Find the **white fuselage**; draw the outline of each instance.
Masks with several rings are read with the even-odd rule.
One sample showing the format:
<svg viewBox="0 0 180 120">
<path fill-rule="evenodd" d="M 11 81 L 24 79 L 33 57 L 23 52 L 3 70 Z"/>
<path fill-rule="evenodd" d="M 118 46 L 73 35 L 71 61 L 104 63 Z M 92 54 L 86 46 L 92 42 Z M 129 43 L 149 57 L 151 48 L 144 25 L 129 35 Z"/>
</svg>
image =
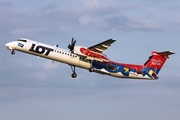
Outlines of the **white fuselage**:
<svg viewBox="0 0 180 120">
<path fill-rule="evenodd" d="M 42 43 L 30 40 L 28 40 L 27 43 L 26 43 L 19 41 L 17 43 L 15 50 L 16 50 L 27 53 L 41 57 L 56 61 L 68 64 L 74 66 L 80 67 L 82 68 L 89 69 L 91 66 L 90 61 L 86 60 L 81 60 L 81 57 L 74 54 L 67 50 L 63 49 L 53 46 L 52 46 Z M 24 46 L 22 47 L 18 46 L 19 42 L 20 43 L 24 44 Z M 46 47 L 45 48 L 44 52 L 42 51 L 42 47 Z M 34 47 L 32 48 L 32 46 L 34 43 Z M 31 48 L 33 51 L 30 51 Z M 51 49 L 51 51 L 49 50 L 47 49 Z M 47 56 L 47 54 L 49 51 L 49 53 Z M 41 47 L 38 46 L 43 46 Z"/>
</svg>

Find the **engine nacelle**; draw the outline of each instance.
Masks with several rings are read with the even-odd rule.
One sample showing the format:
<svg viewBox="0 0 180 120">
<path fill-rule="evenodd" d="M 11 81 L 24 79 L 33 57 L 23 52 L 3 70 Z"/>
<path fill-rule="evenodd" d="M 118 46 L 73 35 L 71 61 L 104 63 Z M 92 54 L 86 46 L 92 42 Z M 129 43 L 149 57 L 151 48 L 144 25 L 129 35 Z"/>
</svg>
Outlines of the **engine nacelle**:
<svg viewBox="0 0 180 120">
<path fill-rule="evenodd" d="M 108 60 L 107 56 L 103 55 L 104 54 L 97 53 L 88 49 L 88 48 L 80 46 L 75 46 L 74 49 L 74 54 L 78 54 L 77 55 L 85 57 L 86 59 L 100 61 L 101 62 L 106 61 L 104 62 L 109 62 L 109 58 Z"/>
<path fill-rule="evenodd" d="M 73 53 L 81 56 L 85 56 L 87 55 L 83 54 L 84 50 L 83 53 L 81 49 L 83 49 L 81 48 L 87 49 L 87 48 L 80 46 L 75 46 L 73 51 L 75 52 Z"/>
</svg>

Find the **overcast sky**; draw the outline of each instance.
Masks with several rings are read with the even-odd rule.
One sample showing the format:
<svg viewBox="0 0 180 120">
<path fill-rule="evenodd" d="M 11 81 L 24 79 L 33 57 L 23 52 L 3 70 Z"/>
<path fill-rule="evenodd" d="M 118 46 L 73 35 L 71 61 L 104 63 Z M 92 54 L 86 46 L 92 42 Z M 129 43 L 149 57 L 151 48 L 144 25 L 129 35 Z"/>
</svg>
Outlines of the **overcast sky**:
<svg viewBox="0 0 180 120">
<path fill-rule="evenodd" d="M 180 47 L 180 0 L 85 0 L 74 0 L 76 1 L 64 0 L 0 0 L 0 86 L 0 119 L 3 120 L 92 120 L 150 120 L 180 120 L 180 73 L 179 57 Z M 18 52 L 12 56 L 5 46 L 5 43 L 15 40 L 22 37 L 27 38 L 53 45 L 58 43 L 60 47 L 66 49 L 73 36 L 77 41 L 76 45 L 80 45 L 88 47 L 111 38 L 117 40 L 105 53 L 109 58 L 118 62 L 128 63 L 143 64 L 151 54 L 152 51 L 160 51 L 171 50 L 177 53 L 171 56 L 167 61 L 159 74 L 159 80 L 155 81 L 146 81 L 115 78 L 104 75 L 100 75 L 95 73 L 90 73 L 86 70 L 76 68 L 78 76 L 74 79 L 71 78 L 71 71 L 70 66 L 61 63 L 53 62 L 49 60 Z"/>
</svg>

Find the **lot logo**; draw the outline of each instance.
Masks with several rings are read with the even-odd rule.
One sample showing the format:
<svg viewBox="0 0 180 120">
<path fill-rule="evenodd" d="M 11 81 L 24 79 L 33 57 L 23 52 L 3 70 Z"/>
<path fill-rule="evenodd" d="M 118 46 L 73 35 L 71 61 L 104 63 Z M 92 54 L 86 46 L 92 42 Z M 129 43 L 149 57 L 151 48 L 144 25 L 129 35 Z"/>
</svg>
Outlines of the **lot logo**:
<svg viewBox="0 0 180 120">
<path fill-rule="evenodd" d="M 30 47 L 29 51 L 41 54 L 45 54 L 47 57 L 52 50 L 53 52 L 53 49 L 46 47 L 40 45 L 32 44 L 31 49 Z"/>
<path fill-rule="evenodd" d="M 23 48 L 24 44 L 20 43 L 18 43 L 18 46 Z"/>
</svg>

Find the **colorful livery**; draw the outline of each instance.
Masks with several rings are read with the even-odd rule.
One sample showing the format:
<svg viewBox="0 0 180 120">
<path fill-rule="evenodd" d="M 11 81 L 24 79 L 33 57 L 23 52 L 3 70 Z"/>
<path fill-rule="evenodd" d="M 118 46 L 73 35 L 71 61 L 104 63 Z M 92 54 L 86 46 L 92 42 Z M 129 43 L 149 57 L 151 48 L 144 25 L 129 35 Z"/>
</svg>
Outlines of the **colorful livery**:
<svg viewBox="0 0 180 120">
<path fill-rule="evenodd" d="M 152 52 L 152 54 L 149 58 L 143 65 L 127 64 L 116 62 L 111 61 L 107 56 L 102 53 L 111 46 L 111 44 L 115 42 L 117 40 L 109 39 L 96 45 L 89 47 L 75 46 L 76 40 L 72 39 L 71 44 L 68 45 L 69 50 L 65 50 L 57 47 L 59 46 L 57 45 L 53 46 L 42 43 L 35 41 L 23 38 L 21 38 L 16 41 L 10 42 L 6 44 L 6 46 L 10 51 L 11 49 L 11 54 L 15 54 L 15 50 L 42 57 L 45 58 L 60 62 L 70 65 L 73 73 L 72 74 L 73 79 L 74 78 L 78 76 L 77 75 L 75 71 L 75 67 L 79 67 L 82 68 L 87 69 L 91 72 L 95 72 L 97 73 L 109 75 L 115 77 L 122 78 L 141 79 L 154 80 L 158 79 L 158 74 L 160 70 L 170 55 L 174 54 L 175 53 L 170 51 L 160 52 Z"/>
</svg>

